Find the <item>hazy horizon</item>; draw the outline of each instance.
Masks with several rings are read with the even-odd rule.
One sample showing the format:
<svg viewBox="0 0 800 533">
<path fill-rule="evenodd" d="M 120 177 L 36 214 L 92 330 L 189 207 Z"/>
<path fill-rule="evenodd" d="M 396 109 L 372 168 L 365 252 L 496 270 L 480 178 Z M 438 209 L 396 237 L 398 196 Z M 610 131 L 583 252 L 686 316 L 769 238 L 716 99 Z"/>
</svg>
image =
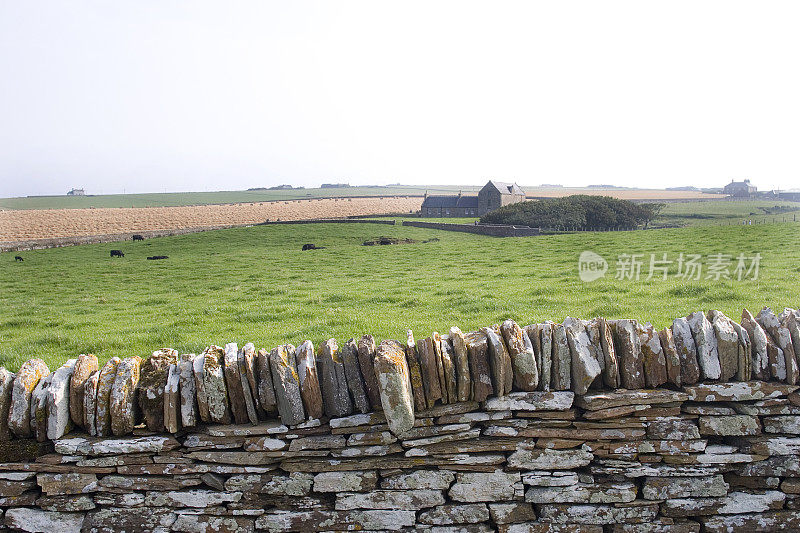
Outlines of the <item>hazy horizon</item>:
<svg viewBox="0 0 800 533">
<path fill-rule="evenodd" d="M 92 194 L 240 190 L 284 184 L 308 186 L 342 181 L 355 185 L 483 185 L 489 178 L 532 186 L 544 183 L 577 186 L 600 184 L 643 188 L 716 187 L 747 178 L 761 190 L 800 187 L 800 159 L 794 154 L 800 142 L 800 72 L 795 68 L 800 52 L 800 5 L 790 2 L 759 4 L 735 1 L 644 3 L 634 1 L 550 3 L 506 2 L 296 2 L 178 3 L 85 1 L 38 4 L 7 2 L 0 5 L 0 113 L 0 197 L 64 194 L 74 186 Z"/>
</svg>

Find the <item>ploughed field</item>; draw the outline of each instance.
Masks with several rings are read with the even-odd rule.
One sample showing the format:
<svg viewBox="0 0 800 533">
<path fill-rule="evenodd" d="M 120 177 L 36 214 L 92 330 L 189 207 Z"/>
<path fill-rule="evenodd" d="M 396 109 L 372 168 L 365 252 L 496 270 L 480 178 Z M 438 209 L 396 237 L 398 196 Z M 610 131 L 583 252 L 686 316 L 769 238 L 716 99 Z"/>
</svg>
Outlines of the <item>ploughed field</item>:
<svg viewBox="0 0 800 533">
<path fill-rule="evenodd" d="M 800 232 L 796 223 L 743 226 L 706 226 L 630 232 L 584 233 L 505 239 L 416 228 L 368 224 L 314 224 L 247 227 L 129 242 L 0 254 L 0 364 L 14 371 L 24 360 L 39 356 L 53 368 L 80 353 L 95 353 L 103 361 L 112 356 L 147 356 L 160 347 L 171 347 L 182 353 L 201 353 L 207 345 L 253 342 L 258 349 L 311 340 L 317 345 L 332 337 L 341 342 L 369 333 L 380 339 L 404 339 L 409 327 L 419 338 L 457 326 L 467 332 L 511 318 L 521 325 L 570 317 L 636 318 L 661 328 L 692 310 L 718 309 L 736 319 L 744 306 L 755 313 L 767 304 L 776 311 L 800 305 Z M 731 255 L 734 267 L 737 254 L 761 254 L 758 280 L 706 279 L 709 254 Z M 584 249 L 598 253 L 610 263 L 605 277 L 588 283 L 579 280 L 577 259 Z M 676 277 L 678 254 L 702 254 L 704 267 L 700 280 Z M 615 279 L 619 254 L 642 254 L 640 279 Z M 671 260 L 665 281 L 660 273 L 647 281 L 651 253 Z M 416 242 L 383 246 L 362 246 L 362 242 L 384 235 Z M 122 249 L 125 258 L 109 258 L 109 249 Z M 300 251 L 308 242 L 324 249 Z M 147 261 L 146 256 L 169 256 L 161 261 Z"/>
<path fill-rule="evenodd" d="M 273 202 L 141 208 L 57 209 L 23 210 L 0 210 L 0 242 L 12 242 L 38 239 L 127 233 L 154 230 L 163 230 L 253 224 L 271 220 L 300 220 L 318 218 L 342 218 L 350 216 L 392 213 L 409 213 L 419 210 L 423 199 L 419 197 L 392 196 L 388 197 L 311 199 Z"/>
</svg>

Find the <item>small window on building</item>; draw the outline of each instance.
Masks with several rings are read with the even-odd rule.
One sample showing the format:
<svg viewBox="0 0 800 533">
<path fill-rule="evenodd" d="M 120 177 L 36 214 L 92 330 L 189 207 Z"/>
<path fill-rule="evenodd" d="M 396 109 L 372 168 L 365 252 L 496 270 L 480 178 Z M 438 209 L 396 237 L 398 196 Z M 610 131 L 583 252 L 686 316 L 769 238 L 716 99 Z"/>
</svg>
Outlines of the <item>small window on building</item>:
<svg viewBox="0 0 800 533">
<path fill-rule="evenodd" d="M 450 215 L 450 210 L 448 209 L 444 211 L 446 212 L 445 213 L 446 215 Z"/>
</svg>

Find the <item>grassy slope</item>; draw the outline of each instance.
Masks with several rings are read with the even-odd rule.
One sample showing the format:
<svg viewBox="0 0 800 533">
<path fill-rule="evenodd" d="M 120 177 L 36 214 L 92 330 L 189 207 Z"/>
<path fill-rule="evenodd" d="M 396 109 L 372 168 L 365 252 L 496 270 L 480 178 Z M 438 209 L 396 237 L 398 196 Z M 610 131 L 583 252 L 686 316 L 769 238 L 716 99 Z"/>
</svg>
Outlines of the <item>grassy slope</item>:
<svg viewBox="0 0 800 533">
<path fill-rule="evenodd" d="M 722 201 L 684 202 L 668 203 L 659 216 L 658 223 L 663 222 L 685 224 L 739 224 L 746 219 L 752 219 L 755 223 L 772 222 L 773 218 L 778 222 L 784 220 L 793 221 L 795 216 L 800 221 L 800 203 L 774 200 L 726 200 Z"/>
<path fill-rule="evenodd" d="M 39 355 L 53 367 L 77 353 L 92 352 L 102 357 L 145 355 L 162 346 L 171 346 L 183 352 L 198 352 L 211 343 L 254 341 L 258 347 L 271 347 L 282 342 L 298 343 L 307 338 L 317 343 L 332 336 L 342 340 L 368 332 L 380 338 L 404 338 L 406 328 L 412 328 L 419 337 L 457 325 L 465 331 L 511 318 L 523 323 L 575 316 L 636 317 L 663 326 L 694 309 L 718 308 L 737 318 L 743 305 L 755 310 L 766 304 L 778 309 L 800 305 L 800 234 L 797 224 L 743 226 L 699 226 L 677 229 L 608 233 L 587 233 L 506 239 L 421 229 L 362 224 L 336 225 L 260 226 L 157 239 L 123 245 L 126 258 L 111 260 L 107 252 L 119 244 L 89 245 L 24 253 L 25 263 L 14 263 L 13 254 L 0 254 L 0 364 L 15 369 L 25 359 Z M 762 277 L 757 281 L 685 281 L 671 276 L 667 281 L 620 281 L 613 279 L 614 262 L 618 253 L 668 253 L 673 260 L 680 253 L 740 253 L 762 253 Z M 577 277 L 577 256 L 589 248 L 607 257 L 611 270 L 605 279 L 584 285 Z M 383 234 L 439 241 L 406 245 L 363 247 L 361 241 Z M 310 242 L 326 246 L 325 250 L 300 252 L 300 244 Z M 164 262 L 146 261 L 146 255 L 170 255 Z"/>
</svg>

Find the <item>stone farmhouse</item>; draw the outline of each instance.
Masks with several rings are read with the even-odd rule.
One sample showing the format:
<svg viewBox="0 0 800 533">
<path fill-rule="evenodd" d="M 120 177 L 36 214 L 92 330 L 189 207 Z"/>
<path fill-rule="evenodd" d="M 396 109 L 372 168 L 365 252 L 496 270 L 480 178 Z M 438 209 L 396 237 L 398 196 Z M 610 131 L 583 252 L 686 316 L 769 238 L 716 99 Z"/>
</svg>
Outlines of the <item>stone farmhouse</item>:
<svg viewBox="0 0 800 533">
<path fill-rule="evenodd" d="M 745 179 L 744 181 L 738 182 L 732 181 L 723 188 L 723 193 L 730 196 L 739 197 L 749 197 L 757 192 L 757 188 L 751 184 L 749 179 Z"/>
<path fill-rule="evenodd" d="M 460 217 L 481 216 L 500 207 L 526 200 L 526 196 L 523 190 L 515 183 L 500 182 L 491 180 L 475 195 L 464 195 L 460 193 L 456 195 L 434 195 L 426 196 L 421 208 L 421 217 Z"/>
</svg>

